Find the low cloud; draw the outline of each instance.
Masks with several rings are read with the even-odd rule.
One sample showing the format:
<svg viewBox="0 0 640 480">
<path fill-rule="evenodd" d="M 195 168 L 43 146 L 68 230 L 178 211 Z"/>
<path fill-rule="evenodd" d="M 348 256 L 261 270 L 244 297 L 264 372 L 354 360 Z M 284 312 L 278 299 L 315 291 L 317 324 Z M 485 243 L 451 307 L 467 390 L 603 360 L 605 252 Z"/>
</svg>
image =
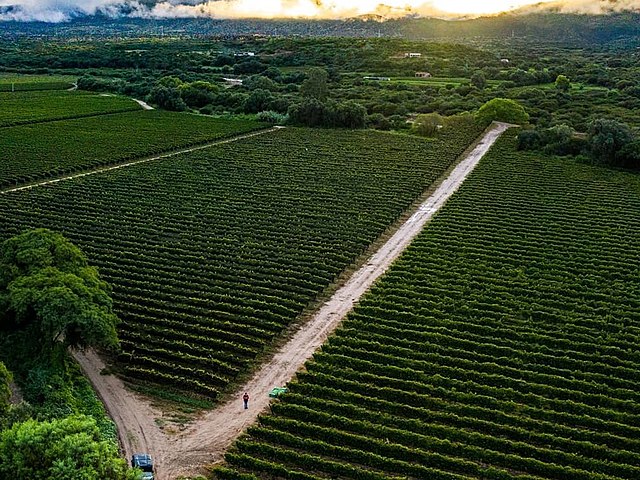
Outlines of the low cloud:
<svg viewBox="0 0 640 480">
<path fill-rule="evenodd" d="M 463 12 L 464 7 L 473 3 L 456 0 L 260 0 L 45 0 L 0 0 L 0 20 L 59 22 L 68 21 L 79 16 L 100 14 L 116 18 L 128 16 L 142 18 L 177 18 L 206 17 L 224 19 L 253 18 L 277 18 L 286 17 L 316 19 L 320 18 L 331 19 L 347 18 L 370 14 L 390 18 L 412 15 L 444 17 Z M 528 4 L 526 11 L 551 10 L 566 13 L 578 12 L 596 14 L 624 10 L 640 10 L 640 0 L 569 0 L 535 3 L 528 0 L 504 1 L 504 11 Z"/>
</svg>

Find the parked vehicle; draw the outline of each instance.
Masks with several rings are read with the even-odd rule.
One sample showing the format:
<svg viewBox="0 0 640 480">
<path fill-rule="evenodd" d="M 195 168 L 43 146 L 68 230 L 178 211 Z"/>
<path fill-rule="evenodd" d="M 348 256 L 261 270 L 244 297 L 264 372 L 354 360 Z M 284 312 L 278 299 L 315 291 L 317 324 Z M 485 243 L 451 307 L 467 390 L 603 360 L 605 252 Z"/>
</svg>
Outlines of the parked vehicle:
<svg viewBox="0 0 640 480">
<path fill-rule="evenodd" d="M 132 467 L 140 469 L 143 473 L 142 478 L 144 480 L 154 480 L 154 473 L 153 460 L 149 454 L 135 454 L 132 456 L 131 463 Z"/>
</svg>

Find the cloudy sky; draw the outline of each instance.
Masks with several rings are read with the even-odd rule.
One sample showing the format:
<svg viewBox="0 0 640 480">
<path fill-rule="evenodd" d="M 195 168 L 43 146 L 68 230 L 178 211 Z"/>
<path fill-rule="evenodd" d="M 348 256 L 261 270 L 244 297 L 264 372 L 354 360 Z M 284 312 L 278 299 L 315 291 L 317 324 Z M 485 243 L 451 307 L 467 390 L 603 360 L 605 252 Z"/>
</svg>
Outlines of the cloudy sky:
<svg viewBox="0 0 640 480">
<path fill-rule="evenodd" d="M 246 18 L 294 17 L 299 18 L 342 18 L 368 14 L 378 14 L 389 17 L 413 14 L 440 16 L 491 14 L 537 4 L 558 6 L 560 11 L 599 13 L 606 11 L 625 9 L 640 10 L 640 0 L 532 0 L 316 0 L 120 0 L 0 0 L 0 20 L 34 20 L 56 22 L 65 21 L 78 14 L 93 14 L 100 12 L 115 16 L 120 15 L 124 4 L 129 15 L 140 17 L 158 18 L 177 17 Z"/>
</svg>

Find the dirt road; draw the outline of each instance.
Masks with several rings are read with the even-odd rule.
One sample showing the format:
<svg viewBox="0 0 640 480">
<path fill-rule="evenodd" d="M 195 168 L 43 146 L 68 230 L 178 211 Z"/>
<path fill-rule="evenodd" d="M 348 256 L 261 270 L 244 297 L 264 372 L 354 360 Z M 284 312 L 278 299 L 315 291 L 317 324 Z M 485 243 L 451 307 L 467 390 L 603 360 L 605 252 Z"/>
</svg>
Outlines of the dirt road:
<svg viewBox="0 0 640 480">
<path fill-rule="evenodd" d="M 140 105 L 144 110 L 154 110 L 154 108 L 142 100 L 134 99 L 134 101 Z"/>
<path fill-rule="evenodd" d="M 272 387 L 286 384 L 338 326 L 357 301 L 388 268 L 461 184 L 502 133 L 511 126 L 506 124 L 495 124 L 484 136 L 474 149 L 457 165 L 435 191 L 377 252 L 354 274 L 274 356 L 269 362 L 262 366 L 248 382 L 239 388 L 232 400 L 203 415 L 182 432 L 169 436 L 160 429 L 154 421 L 160 414 L 126 390 L 117 378 L 98 375 L 103 363 L 94 354 L 84 354 L 79 356 L 82 367 L 96 387 L 108 410 L 118 426 L 121 442 L 128 458 L 134 449 L 144 449 L 156 457 L 158 480 L 173 480 L 179 475 L 192 475 L 201 473 L 204 466 L 221 460 L 226 450 L 269 404 L 268 393 Z M 251 397 L 249 410 L 243 410 L 241 396 L 246 390 Z"/>
<path fill-rule="evenodd" d="M 162 412 L 153 408 L 141 398 L 127 389 L 119 378 L 113 375 L 105 375 L 101 373 L 105 365 L 95 352 L 88 350 L 83 352 L 77 352 L 73 354 L 105 405 L 109 414 L 117 426 L 120 444 L 123 452 L 129 461 L 133 453 L 156 452 L 161 452 L 166 442 L 165 436 L 156 423 L 156 419 L 162 417 Z"/>
</svg>

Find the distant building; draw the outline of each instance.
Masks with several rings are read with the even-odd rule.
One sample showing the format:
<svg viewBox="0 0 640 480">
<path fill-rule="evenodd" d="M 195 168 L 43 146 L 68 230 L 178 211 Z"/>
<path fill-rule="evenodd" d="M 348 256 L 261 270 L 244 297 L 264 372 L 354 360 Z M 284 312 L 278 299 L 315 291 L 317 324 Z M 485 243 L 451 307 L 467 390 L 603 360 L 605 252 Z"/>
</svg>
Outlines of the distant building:
<svg viewBox="0 0 640 480">
<path fill-rule="evenodd" d="M 227 78 L 223 77 L 223 79 L 228 87 L 234 86 L 238 86 L 243 84 L 243 80 L 242 79 L 232 78 Z"/>
<path fill-rule="evenodd" d="M 365 76 L 362 78 L 366 80 L 381 81 L 390 81 L 391 79 L 390 77 L 372 76 Z"/>
<path fill-rule="evenodd" d="M 242 52 L 234 53 L 234 57 L 252 57 L 256 55 L 254 54 L 256 53 L 247 51 L 248 52 Z"/>
<path fill-rule="evenodd" d="M 432 76 L 432 74 L 428 72 L 416 72 L 415 75 L 415 77 L 420 78 L 431 78 Z"/>
<path fill-rule="evenodd" d="M 509 64 L 510 62 L 510 60 L 506 58 L 503 58 L 499 61 L 503 64 Z"/>
<path fill-rule="evenodd" d="M 421 53 L 409 52 L 408 52 L 404 54 L 405 59 L 406 58 L 419 58 L 423 55 Z"/>
</svg>

